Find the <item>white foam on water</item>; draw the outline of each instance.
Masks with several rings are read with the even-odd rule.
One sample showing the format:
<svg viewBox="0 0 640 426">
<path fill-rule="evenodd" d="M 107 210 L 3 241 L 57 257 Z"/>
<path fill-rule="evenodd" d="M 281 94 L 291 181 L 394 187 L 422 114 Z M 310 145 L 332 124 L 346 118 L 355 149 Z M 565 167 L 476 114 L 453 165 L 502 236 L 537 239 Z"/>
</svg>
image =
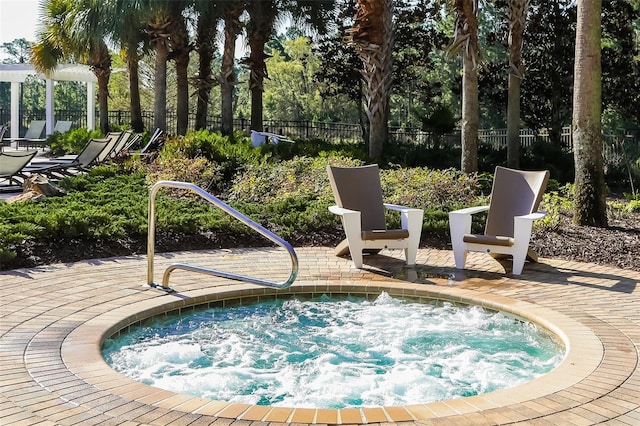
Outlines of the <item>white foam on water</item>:
<svg viewBox="0 0 640 426">
<path fill-rule="evenodd" d="M 405 405 L 457 398 L 514 386 L 533 379 L 553 369 L 564 358 L 563 348 L 549 336 L 526 324 L 502 314 L 475 306 L 422 304 L 394 298 L 383 292 L 376 300 L 320 298 L 312 301 L 295 299 L 269 302 L 253 306 L 197 311 L 191 316 L 143 327 L 115 341 L 107 341 L 102 353 L 113 368 L 136 380 L 165 389 L 214 399 L 255 404 L 293 407 L 328 408 Z"/>
</svg>

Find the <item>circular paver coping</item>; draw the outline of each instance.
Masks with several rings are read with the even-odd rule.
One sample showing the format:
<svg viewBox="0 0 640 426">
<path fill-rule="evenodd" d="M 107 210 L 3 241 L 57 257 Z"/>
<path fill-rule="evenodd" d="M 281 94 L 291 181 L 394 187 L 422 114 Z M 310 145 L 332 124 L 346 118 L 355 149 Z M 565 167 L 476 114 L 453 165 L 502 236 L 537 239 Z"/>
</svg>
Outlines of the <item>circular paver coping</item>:
<svg viewBox="0 0 640 426">
<path fill-rule="evenodd" d="M 603 356 L 602 343 L 590 329 L 567 316 L 550 309 L 526 302 L 500 296 L 483 294 L 455 287 L 437 287 L 417 284 L 379 281 L 374 284 L 342 284 L 338 282 L 319 285 L 295 285 L 285 291 L 240 284 L 171 294 L 120 307 L 88 321 L 71 332 L 62 344 L 62 357 L 68 369 L 79 378 L 98 389 L 129 400 L 166 409 L 218 417 L 251 421 L 343 424 L 412 421 L 470 413 L 525 402 L 568 388 L 590 375 L 597 367 Z M 567 352 L 565 358 L 557 368 L 534 380 L 516 387 L 460 399 L 404 406 L 342 409 L 307 409 L 259 406 L 221 401 L 179 394 L 143 384 L 119 374 L 106 363 L 101 354 L 101 345 L 103 341 L 129 326 L 155 316 L 185 311 L 210 303 L 218 306 L 225 301 L 249 303 L 279 294 L 339 294 L 376 295 L 383 291 L 393 296 L 444 300 L 457 303 L 478 305 L 517 316 L 530 321 L 552 332 L 564 343 Z"/>
</svg>

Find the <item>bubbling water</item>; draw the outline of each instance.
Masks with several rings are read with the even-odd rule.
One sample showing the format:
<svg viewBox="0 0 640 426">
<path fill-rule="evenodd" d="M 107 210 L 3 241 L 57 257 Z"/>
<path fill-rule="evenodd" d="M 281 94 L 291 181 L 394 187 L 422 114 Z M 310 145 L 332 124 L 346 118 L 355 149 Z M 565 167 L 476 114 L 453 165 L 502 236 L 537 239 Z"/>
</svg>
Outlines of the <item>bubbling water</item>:
<svg viewBox="0 0 640 426">
<path fill-rule="evenodd" d="M 323 296 L 312 300 L 294 299 L 263 302 L 252 305 L 198 310 L 186 316 L 170 318 L 106 341 L 103 347 L 103 356 L 114 369 L 140 382 L 176 392 L 225 401 L 289 407 L 332 408 L 409 405 L 470 396 L 510 387 L 529 381 L 551 370 L 563 360 L 564 350 L 551 336 L 529 323 L 476 306 L 456 306 L 450 303 L 419 303 L 391 297 L 384 292 L 374 302 L 355 297 L 341 298 Z"/>
</svg>

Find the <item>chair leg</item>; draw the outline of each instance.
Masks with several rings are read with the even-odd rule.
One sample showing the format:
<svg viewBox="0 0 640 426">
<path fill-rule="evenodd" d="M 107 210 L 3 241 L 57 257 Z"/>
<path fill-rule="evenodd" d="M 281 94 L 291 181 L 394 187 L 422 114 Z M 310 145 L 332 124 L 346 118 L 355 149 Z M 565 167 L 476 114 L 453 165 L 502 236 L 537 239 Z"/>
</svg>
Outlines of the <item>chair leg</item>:
<svg viewBox="0 0 640 426">
<path fill-rule="evenodd" d="M 348 240 L 344 239 L 337 245 L 334 252 L 335 256 L 341 257 L 349 253 L 349 249 Z"/>
<path fill-rule="evenodd" d="M 414 266 L 416 263 L 417 253 L 417 249 L 418 247 L 414 245 L 409 245 L 408 247 L 404 249 L 405 254 L 406 262 L 408 266 Z"/>
<path fill-rule="evenodd" d="M 350 247 L 350 254 L 355 268 L 360 269 L 362 268 L 363 264 L 363 253 L 361 248 L 359 249 L 351 249 Z"/>
<path fill-rule="evenodd" d="M 454 258 L 456 267 L 458 269 L 464 269 L 466 261 L 468 251 L 463 247 L 460 247 L 456 245 L 453 245 Z"/>
<path fill-rule="evenodd" d="M 523 253 L 514 253 L 513 256 L 513 266 L 512 271 L 513 275 L 519 275 L 522 273 L 525 262 L 527 255 L 526 251 Z"/>
</svg>

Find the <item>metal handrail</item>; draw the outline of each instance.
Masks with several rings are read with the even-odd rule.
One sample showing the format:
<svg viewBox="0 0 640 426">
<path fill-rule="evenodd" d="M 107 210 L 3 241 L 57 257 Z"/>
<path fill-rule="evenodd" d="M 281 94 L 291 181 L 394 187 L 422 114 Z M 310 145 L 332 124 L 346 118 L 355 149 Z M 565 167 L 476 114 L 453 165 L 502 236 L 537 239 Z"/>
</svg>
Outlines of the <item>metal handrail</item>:
<svg viewBox="0 0 640 426">
<path fill-rule="evenodd" d="M 274 288 L 283 289 L 290 287 L 296 279 L 298 271 L 298 261 L 296 253 L 290 244 L 278 236 L 234 209 L 193 183 L 170 181 L 159 181 L 152 186 L 150 190 L 148 210 L 148 240 L 147 285 L 167 291 L 173 291 L 168 285 L 170 273 L 176 269 L 180 269 L 212 275 L 229 279 L 237 280 Z M 288 279 L 280 283 L 256 278 L 178 263 L 172 264 L 165 270 L 161 287 L 153 281 L 154 271 L 155 231 L 155 198 L 159 189 L 164 187 L 190 190 L 248 226 L 276 244 L 286 249 L 291 257 L 292 265 L 292 270 Z"/>
</svg>

